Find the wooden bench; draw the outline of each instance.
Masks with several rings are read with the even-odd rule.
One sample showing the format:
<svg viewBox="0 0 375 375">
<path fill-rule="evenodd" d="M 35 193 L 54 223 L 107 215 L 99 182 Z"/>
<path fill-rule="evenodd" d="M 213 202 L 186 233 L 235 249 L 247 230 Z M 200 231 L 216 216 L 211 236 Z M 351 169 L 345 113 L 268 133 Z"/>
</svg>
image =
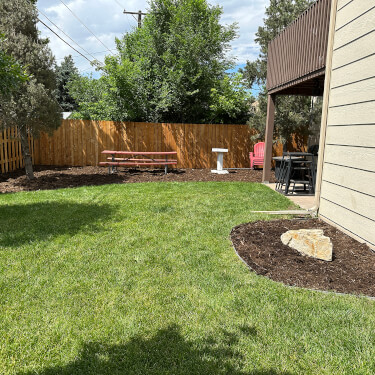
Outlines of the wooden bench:
<svg viewBox="0 0 375 375">
<path fill-rule="evenodd" d="M 121 166 L 142 166 L 165 165 L 165 174 L 169 173 L 168 172 L 168 165 L 177 165 L 177 159 L 168 159 L 168 156 L 177 155 L 177 152 L 173 151 L 163 152 L 145 152 L 123 151 L 118 151 L 106 150 L 101 153 L 105 155 L 110 155 L 105 162 L 100 162 L 99 165 L 102 166 L 108 166 L 109 173 L 113 173 L 116 167 Z M 160 156 L 165 157 L 161 160 Z M 155 158 L 154 156 L 159 156 L 159 158 Z"/>
</svg>

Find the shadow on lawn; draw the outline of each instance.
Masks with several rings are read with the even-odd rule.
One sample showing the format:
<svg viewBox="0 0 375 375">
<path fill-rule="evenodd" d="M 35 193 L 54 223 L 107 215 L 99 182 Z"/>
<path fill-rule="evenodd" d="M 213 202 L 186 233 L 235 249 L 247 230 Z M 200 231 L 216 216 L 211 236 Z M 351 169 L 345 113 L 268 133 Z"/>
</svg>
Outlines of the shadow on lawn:
<svg viewBox="0 0 375 375">
<path fill-rule="evenodd" d="M 212 337 L 198 342 L 188 341 L 180 332 L 178 326 L 172 325 L 165 329 L 160 330 L 152 337 L 148 339 L 141 337 L 134 337 L 127 343 L 123 345 L 110 345 L 103 343 L 87 343 L 74 361 L 65 366 L 49 368 L 37 373 L 41 375 L 102 375 L 106 374 L 117 375 L 133 375 L 137 374 L 154 375 L 199 375 L 216 375 L 220 374 L 241 375 L 292 375 L 289 373 L 276 371 L 272 369 L 256 370 L 249 372 L 245 372 L 239 369 L 243 361 L 242 355 L 231 346 L 239 341 L 236 333 L 224 332 L 224 339 L 218 340 Z M 246 334 L 251 335 L 257 334 L 251 327 Z M 31 375 L 37 372 L 18 373 L 18 375 Z"/>
<path fill-rule="evenodd" d="M 113 211 L 112 207 L 106 204 L 59 202 L 44 202 L 40 203 L 20 204 L 0 206 L 0 247 L 20 246 L 27 243 L 44 241 L 60 235 L 74 235 L 83 229 L 89 232 L 96 232 L 100 230 L 100 223 L 109 218 Z"/>
</svg>

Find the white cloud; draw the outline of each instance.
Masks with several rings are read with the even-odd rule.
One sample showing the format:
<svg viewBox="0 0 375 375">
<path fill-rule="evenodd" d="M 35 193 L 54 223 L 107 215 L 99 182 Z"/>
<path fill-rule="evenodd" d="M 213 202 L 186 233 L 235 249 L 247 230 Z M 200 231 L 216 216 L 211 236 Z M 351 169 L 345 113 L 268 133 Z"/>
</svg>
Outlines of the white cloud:
<svg viewBox="0 0 375 375">
<path fill-rule="evenodd" d="M 123 14 L 123 7 L 118 4 L 125 6 L 130 11 L 146 10 L 148 6 L 146 0 L 97 0 L 93 1 L 83 0 L 63 0 L 74 13 L 100 40 L 110 50 L 115 49 L 115 37 L 120 38 L 126 32 L 137 26 L 137 22 L 132 16 Z M 233 41 L 231 55 L 236 57 L 236 62 L 240 65 L 257 57 L 259 52 L 258 46 L 254 42 L 255 33 L 262 21 L 268 0 L 249 0 L 245 2 L 241 0 L 212 0 L 212 4 L 222 6 L 224 11 L 222 19 L 222 24 L 238 23 L 239 29 L 239 38 Z M 74 16 L 59 0 L 39 0 L 37 6 L 44 14 L 82 47 L 103 63 L 105 57 L 109 52 Z M 74 56 L 75 62 L 79 70 L 83 73 L 94 71 L 89 62 L 80 56 L 40 23 L 39 28 L 43 36 L 47 36 L 50 40 L 50 46 L 58 62 L 65 56 L 70 54 Z M 64 39 L 81 52 L 85 53 L 81 49 L 58 30 L 40 13 L 40 19 L 53 29 Z M 91 56 L 87 57 L 92 60 Z"/>
<path fill-rule="evenodd" d="M 238 64 L 243 64 L 248 60 L 253 60 L 259 55 L 259 47 L 254 43 L 255 34 L 262 22 L 264 16 L 265 8 L 268 3 L 268 0 L 249 0 L 246 2 L 239 0 L 232 1 L 230 0 L 216 0 L 216 4 L 217 4 L 223 7 L 224 13 L 221 21 L 226 24 L 237 22 L 239 27 L 239 38 L 233 41 L 232 46 L 232 54 L 237 57 Z"/>
</svg>

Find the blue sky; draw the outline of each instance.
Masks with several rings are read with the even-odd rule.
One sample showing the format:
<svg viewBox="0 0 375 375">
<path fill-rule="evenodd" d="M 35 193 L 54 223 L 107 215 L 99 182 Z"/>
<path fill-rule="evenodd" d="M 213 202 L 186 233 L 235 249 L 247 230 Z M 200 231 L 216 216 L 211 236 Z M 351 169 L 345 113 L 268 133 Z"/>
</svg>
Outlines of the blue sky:
<svg viewBox="0 0 375 375">
<path fill-rule="evenodd" d="M 49 21 L 53 22 L 83 48 L 100 61 L 104 62 L 104 56 L 112 52 L 115 53 L 115 37 L 120 37 L 126 32 L 137 26 L 137 22 L 132 16 L 123 14 L 124 9 L 131 11 L 148 10 L 147 0 L 90 0 L 38 0 L 37 5 L 40 11 L 39 18 L 70 43 L 74 47 L 84 54 L 87 54 L 70 40 Z M 232 44 L 230 55 L 235 56 L 238 66 L 243 66 L 247 60 L 254 60 L 258 55 L 259 51 L 258 46 L 253 42 L 258 26 L 262 24 L 265 9 L 270 0 L 233 0 L 217 0 L 209 2 L 214 5 L 218 4 L 223 7 L 224 13 L 222 19 L 222 24 L 238 23 L 239 29 L 239 37 Z M 50 40 L 50 46 L 56 58 L 57 63 L 61 62 L 64 56 L 71 54 L 74 58 L 77 67 L 81 74 L 87 74 L 94 71 L 90 63 L 65 44 L 43 25 L 39 23 L 38 26 L 43 36 L 47 36 Z M 95 35 L 99 41 L 76 19 L 63 3 L 67 5 L 74 13 Z"/>
</svg>

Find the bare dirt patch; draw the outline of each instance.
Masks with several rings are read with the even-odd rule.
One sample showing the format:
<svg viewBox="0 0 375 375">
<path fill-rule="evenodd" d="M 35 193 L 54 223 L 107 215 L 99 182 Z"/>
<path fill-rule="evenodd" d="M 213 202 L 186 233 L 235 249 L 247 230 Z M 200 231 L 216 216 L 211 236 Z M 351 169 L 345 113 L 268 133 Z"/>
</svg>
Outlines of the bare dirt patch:
<svg viewBox="0 0 375 375">
<path fill-rule="evenodd" d="M 375 297 L 375 253 L 366 245 L 360 243 L 328 224 L 316 219 L 298 219 L 294 220 L 282 220 L 260 221 L 239 225 L 232 230 L 231 237 L 234 247 L 241 258 L 258 274 L 289 285 L 314 289 L 364 295 Z M 281 242 L 280 237 L 286 231 L 296 229 L 323 229 L 325 235 L 331 238 L 333 245 L 333 262 L 327 262 L 302 255 L 297 251 L 292 249 Z"/>
<path fill-rule="evenodd" d="M 212 174 L 209 169 L 176 169 L 170 170 L 166 176 L 163 169 L 121 169 L 117 174 L 108 174 L 108 169 L 103 167 L 64 167 L 44 166 L 42 167 L 35 167 L 35 179 L 31 181 L 27 180 L 23 170 L 19 170 L 11 173 L 0 174 L 0 193 L 7 193 L 23 191 L 48 190 L 53 189 L 120 183 L 155 182 L 166 182 L 177 181 L 181 182 L 196 181 L 226 181 L 261 182 L 262 178 L 262 170 L 231 170 L 229 174 L 223 175 Z"/>
</svg>

